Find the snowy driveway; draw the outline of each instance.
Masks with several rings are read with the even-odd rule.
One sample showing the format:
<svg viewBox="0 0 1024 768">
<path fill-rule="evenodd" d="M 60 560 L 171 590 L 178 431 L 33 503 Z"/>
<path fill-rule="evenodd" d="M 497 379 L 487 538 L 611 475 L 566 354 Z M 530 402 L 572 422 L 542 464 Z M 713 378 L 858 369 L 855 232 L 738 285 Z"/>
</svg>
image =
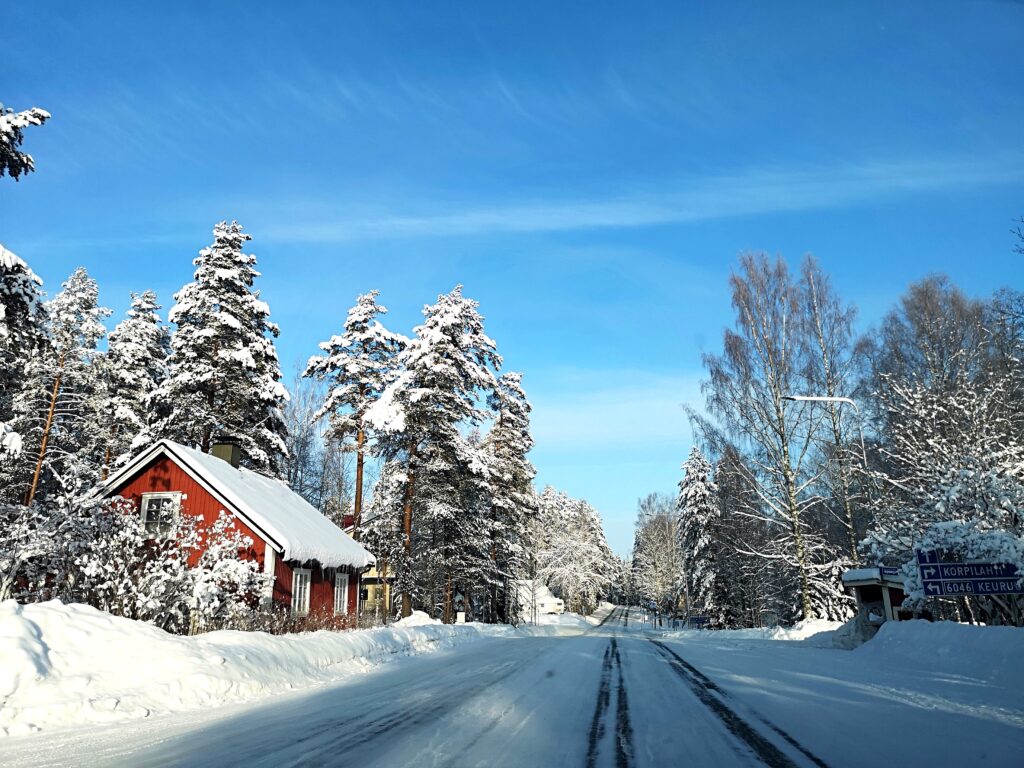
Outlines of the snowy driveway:
<svg viewBox="0 0 1024 768">
<path fill-rule="evenodd" d="M 578 636 L 487 639 L 424 657 L 406 658 L 345 682 L 252 702 L 113 725 L 81 727 L 0 741 L 0 765 L 247 766 L 709 766 L 799 766 L 958 765 L 1019 766 L 1024 749 L 1024 705 L 1018 693 L 993 690 L 963 677 L 884 674 L 854 653 L 780 642 L 715 640 L 715 633 L 702 633 L 702 640 L 645 632 L 634 615 L 618 608 L 603 625 Z"/>
</svg>

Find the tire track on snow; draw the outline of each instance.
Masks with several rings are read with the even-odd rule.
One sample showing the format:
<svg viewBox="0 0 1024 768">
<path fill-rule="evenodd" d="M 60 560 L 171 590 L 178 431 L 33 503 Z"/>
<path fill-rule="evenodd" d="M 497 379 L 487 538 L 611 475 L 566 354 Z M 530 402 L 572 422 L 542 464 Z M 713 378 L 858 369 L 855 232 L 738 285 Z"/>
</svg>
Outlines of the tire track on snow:
<svg viewBox="0 0 1024 768">
<path fill-rule="evenodd" d="M 772 768 L 798 768 L 796 763 L 732 709 L 724 700 L 728 695 L 717 684 L 660 641 L 652 638 L 650 640 L 681 679 L 688 685 L 700 701 L 712 711 L 732 734 L 745 743 L 762 762 Z M 827 764 L 802 745 L 788 733 L 758 714 L 760 720 L 787 743 L 798 751 L 818 768 L 829 768 Z"/>
</svg>

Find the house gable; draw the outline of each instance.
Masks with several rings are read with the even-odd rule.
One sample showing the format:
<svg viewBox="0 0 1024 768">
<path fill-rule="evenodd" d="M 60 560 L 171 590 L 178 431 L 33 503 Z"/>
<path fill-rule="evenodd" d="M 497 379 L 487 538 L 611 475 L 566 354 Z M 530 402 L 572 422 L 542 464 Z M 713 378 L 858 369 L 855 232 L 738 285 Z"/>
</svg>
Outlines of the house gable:
<svg viewBox="0 0 1024 768">
<path fill-rule="evenodd" d="M 176 492 L 182 494 L 180 512 L 200 519 L 202 528 L 208 528 L 214 524 L 222 510 L 233 516 L 238 530 L 254 541 L 247 556 L 265 566 L 267 538 L 221 499 L 170 456 L 165 453 L 156 453 L 148 462 L 127 477 L 119 480 L 104 491 L 106 497 L 121 496 L 131 502 L 137 514 L 141 509 L 143 494 Z M 197 552 L 190 560 L 199 558 Z"/>
<path fill-rule="evenodd" d="M 179 514 L 197 518 L 201 528 L 210 528 L 223 510 L 232 516 L 239 531 L 253 540 L 253 545 L 241 556 L 257 561 L 266 573 L 273 575 L 273 584 L 267 596 L 275 602 L 291 605 L 295 569 L 308 571 L 309 612 L 330 615 L 335 612 L 337 574 L 347 574 L 346 613 L 355 613 L 358 607 L 361 572 L 375 561 L 372 555 L 282 482 L 232 465 L 223 460 L 170 441 L 162 440 L 142 452 L 108 479 L 96 493 L 106 497 L 120 496 L 131 501 L 136 514 L 140 514 L 147 494 L 180 494 Z M 190 564 L 195 564 L 201 553 L 190 555 Z"/>
</svg>

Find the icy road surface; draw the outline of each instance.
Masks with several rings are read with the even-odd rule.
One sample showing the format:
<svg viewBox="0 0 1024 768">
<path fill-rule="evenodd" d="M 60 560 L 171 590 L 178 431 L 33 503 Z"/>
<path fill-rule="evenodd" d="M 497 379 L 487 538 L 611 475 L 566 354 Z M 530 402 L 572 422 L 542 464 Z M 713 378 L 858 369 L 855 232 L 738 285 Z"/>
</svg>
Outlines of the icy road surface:
<svg viewBox="0 0 1024 768">
<path fill-rule="evenodd" d="M 716 641 L 712 632 L 699 641 L 652 632 L 639 624 L 639 613 L 618 607 L 602 625 L 576 636 L 491 638 L 427 656 L 398 660 L 374 672 L 333 685 L 237 705 L 104 726 L 90 726 L 7 739 L 0 744 L 0 764 L 7 766 L 422 766 L 774 766 L 1024 766 L 1024 710 L 1019 699 L 1005 701 L 968 679 L 945 675 L 925 677 L 875 669 L 848 652 L 771 641 Z"/>
</svg>

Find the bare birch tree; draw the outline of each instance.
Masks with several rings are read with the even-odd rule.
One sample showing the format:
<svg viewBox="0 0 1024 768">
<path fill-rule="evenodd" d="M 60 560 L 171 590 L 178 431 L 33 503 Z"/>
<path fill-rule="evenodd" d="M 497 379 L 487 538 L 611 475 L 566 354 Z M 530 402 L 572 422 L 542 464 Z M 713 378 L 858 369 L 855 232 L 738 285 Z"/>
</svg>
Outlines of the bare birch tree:
<svg viewBox="0 0 1024 768">
<path fill-rule="evenodd" d="M 707 410 L 745 453 L 756 498 L 742 513 L 760 518 L 773 529 L 770 547 L 757 553 L 760 557 L 782 561 L 794 571 L 800 618 L 815 618 L 823 611 L 815 598 L 813 561 L 823 544 L 820 536 L 809 530 L 804 516 L 818 500 L 814 490 L 820 480 L 820 470 L 811 459 L 821 413 L 808 403 L 787 401 L 786 396 L 807 391 L 813 381 L 800 292 L 781 257 L 771 260 L 765 254 L 743 254 L 739 271 L 730 277 L 736 325 L 725 331 L 723 353 L 703 356 L 709 378 L 702 387 L 707 400 Z"/>
</svg>

